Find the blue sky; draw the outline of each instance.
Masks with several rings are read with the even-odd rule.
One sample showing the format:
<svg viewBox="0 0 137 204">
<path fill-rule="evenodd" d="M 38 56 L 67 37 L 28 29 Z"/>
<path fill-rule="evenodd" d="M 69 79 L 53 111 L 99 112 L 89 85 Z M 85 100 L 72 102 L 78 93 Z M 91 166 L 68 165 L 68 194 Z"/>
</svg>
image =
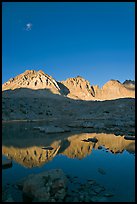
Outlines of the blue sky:
<svg viewBox="0 0 137 204">
<path fill-rule="evenodd" d="M 57 80 L 64 80 L 70 77 L 75 77 L 79 75 L 90 81 L 90 84 L 98 84 L 100 87 L 112 78 L 122 82 L 127 79 L 134 80 L 135 76 L 135 3 L 131 2 L 116 3 L 112 2 L 96 2 L 98 3 L 90 2 L 74 2 L 66 2 L 62 3 L 58 2 L 53 2 L 49 3 L 43 2 L 3 2 L 2 5 L 2 84 L 10 78 L 22 73 L 27 69 L 42 70 L 53 77 Z"/>
</svg>

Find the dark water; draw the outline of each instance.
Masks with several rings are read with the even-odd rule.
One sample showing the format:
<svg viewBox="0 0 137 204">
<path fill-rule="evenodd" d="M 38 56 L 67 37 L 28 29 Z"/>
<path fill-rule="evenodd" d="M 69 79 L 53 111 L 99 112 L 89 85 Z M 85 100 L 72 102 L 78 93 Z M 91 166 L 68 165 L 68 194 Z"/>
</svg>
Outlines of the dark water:
<svg viewBox="0 0 137 204">
<path fill-rule="evenodd" d="M 126 140 L 121 136 L 116 136 L 112 134 L 78 133 L 46 134 L 32 128 L 40 124 L 32 123 L 3 123 L 3 129 L 2 149 L 3 159 L 8 158 L 12 158 L 13 162 L 13 166 L 10 168 L 2 170 L 2 180 L 3 188 L 7 184 L 14 184 L 22 178 L 32 173 L 38 173 L 49 169 L 60 168 L 67 174 L 78 177 L 79 181 L 84 181 L 88 179 L 93 179 L 106 188 L 108 192 L 114 193 L 114 196 L 109 198 L 109 201 L 134 202 L 135 200 L 135 141 Z M 81 141 L 91 137 L 96 137 L 99 141 L 96 143 Z M 16 201 L 20 201 L 21 195 L 12 190 L 13 192 L 13 197 Z M 54 150 L 44 150 L 41 148 L 47 146 L 52 146 Z M 102 145 L 102 150 L 97 148 Z"/>
</svg>

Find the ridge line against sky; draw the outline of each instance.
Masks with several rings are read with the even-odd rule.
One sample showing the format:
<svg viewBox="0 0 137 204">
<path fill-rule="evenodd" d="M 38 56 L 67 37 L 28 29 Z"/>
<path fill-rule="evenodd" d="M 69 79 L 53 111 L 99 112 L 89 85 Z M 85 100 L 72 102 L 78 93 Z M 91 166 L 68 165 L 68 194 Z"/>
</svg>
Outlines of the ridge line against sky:
<svg viewBox="0 0 137 204">
<path fill-rule="evenodd" d="M 79 75 L 88 80 L 92 84 L 96 84 L 102 87 L 105 83 L 111 79 L 119 80 L 121 83 L 128 79 L 134 80 L 135 76 L 135 3 L 133 2 L 82 2 L 55 2 L 3 2 L 2 5 L 2 84 L 11 78 L 22 73 L 28 69 L 41 70 L 50 75 L 58 81 L 65 80 L 71 77 L 75 77 Z"/>
</svg>

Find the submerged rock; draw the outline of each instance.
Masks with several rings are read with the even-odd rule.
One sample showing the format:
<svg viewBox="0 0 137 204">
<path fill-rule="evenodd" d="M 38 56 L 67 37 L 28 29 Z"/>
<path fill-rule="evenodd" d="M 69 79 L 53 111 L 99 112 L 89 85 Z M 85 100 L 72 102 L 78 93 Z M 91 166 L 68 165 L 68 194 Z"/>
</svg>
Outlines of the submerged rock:
<svg viewBox="0 0 137 204">
<path fill-rule="evenodd" d="M 46 126 L 42 127 L 33 127 L 34 130 L 39 130 L 40 132 L 51 133 L 59 133 L 68 132 L 71 130 L 68 128 L 63 128 L 55 126 Z"/>
<path fill-rule="evenodd" d="M 129 140 L 135 140 L 135 136 L 130 136 L 126 135 L 128 136 L 124 136 L 124 139 Z"/>
<path fill-rule="evenodd" d="M 77 202 L 103 202 L 108 201 L 109 197 L 110 197 L 114 195 L 111 193 L 107 193 L 104 186 L 103 186 L 99 184 L 94 180 L 90 179 L 84 182 L 78 184 L 80 185 L 76 185 L 70 181 L 70 177 L 74 179 L 74 178 L 78 178 L 76 177 L 63 174 L 65 173 L 60 169 L 52 169 L 38 174 L 34 174 L 30 175 L 24 179 L 21 180 L 20 185 L 22 185 L 23 197 L 24 202 Z M 69 179 L 66 178 L 68 177 Z"/>
<path fill-rule="evenodd" d="M 111 193 L 107 193 L 103 195 L 106 197 L 111 197 L 115 195 Z"/>
<path fill-rule="evenodd" d="M 97 202 L 108 202 L 108 199 L 107 198 L 103 196 L 104 197 L 98 197 Z"/>
<path fill-rule="evenodd" d="M 46 147 L 42 147 L 42 149 L 47 150 L 53 150 L 54 148 L 50 146 Z"/>
<path fill-rule="evenodd" d="M 2 169 L 6 169 L 12 167 L 12 160 L 10 159 L 5 159 L 7 160 L 2 161 Z"/>
<path fill-rule="evenodd" d="M 98 194 L 105 190 L 105 188 L 101 186 L 97 185 L 98 186 L 95 186 L 93 190 L 94 190 L 94 192 Z"/>
<path fill-rule="evenodd" d="M 3 202 L 14 202 L 13 198 L 11 197 L 8 198 L 8 199 Z"/>
<path fill-rule="evenodd" d="M 104 169 L 100 168 L 98 168 L 98 172 L 103 175 L 107 174 L 106 173 Z"/>
<path fill-rule="evenodd" d="M 89 141 L 96 143 L 98 142 L 98 140 L 95 136 L 94 138 L 88 138 L 88 142 Z"/>
<path fill-rule="evenodd" d="M 45 171 L 39 174 L 33 174 L 28 176 L 25 180 L 23 184 L 23 192 L 25 195 L 27 197 L 31 199 L 36 202 L 36 201 L 38 202 L 42 201 L 43 202 L 52 202 L 50 201 L 54 199 L 57 201 L 63 201 L 64 198 L 66 194 L 66 189 L 67 179 L 65 175 L 61 169 L 52 169 L 54 170 Z"/>
<path fill-rule="evenodd" d="M 97 143 L 98 141 L 99 140 L 95 137 L 91 138 L 81 140 L 85 142 L 90 142 Z"/>
</svg>

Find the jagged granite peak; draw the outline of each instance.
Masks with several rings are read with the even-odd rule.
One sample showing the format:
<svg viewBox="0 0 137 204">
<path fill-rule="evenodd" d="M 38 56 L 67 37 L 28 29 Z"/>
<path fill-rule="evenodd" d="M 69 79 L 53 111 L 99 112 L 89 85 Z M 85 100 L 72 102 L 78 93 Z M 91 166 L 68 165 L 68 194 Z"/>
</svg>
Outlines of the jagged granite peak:
<svg viewBox="0 0 137 204">
<path fill-rule="evenodd" d="M 133 80 L 125 80 L 123 83 L 123 84 L 126 88 L 134 90 L 135 88 L 135 81 Z"/>
<path fill-rule="evenodd" d="M 135 81 L 133 80 L 126 80 L 122 83 L 125 84 L 134 84 L 135 86 Z"/>
<path fill-rule="evenodd" d="M 52 89 L 54 93 L 55 92 L 59 92 L 60 90 L 60 89 L 55 79 L 53 79 L 53 77 L 47 74 L 46 74 L 41 70 L 37 71 L 33 70 L 26 70 L 25 72 L 19 75 L 14 78 L 9 79 L 7 82 L 2 85 L 2 91 L 10 89 L 13 90 L 19 88 L 28 88 L 37 90 L 38 89 L 46 89 L 44 88 Z"/>
<path fill-rule="evenodd" d="M 110 80 L 106 83 L 105 83 L 101 89 L 98 87 L 93 86 L 93 87 L 95 90 L 95 95 L 96 99 L 101 100 L 107 100 L 119 98 L 125 98 L 129 97 L 133 98 L 135 97 L 135 93 L 134 90 L 130 90 L 125 87 L 122 83 L 117 80 Z"/>
<path fill-rule="evenodd" d="M 66 96 L 69 98 L 81 100 L 109 100 L 119 98 L 124 98 L 128 97 L 135 98 L 135 85 L 133 81 L 129 80 L 127 80 L 123 83 L 122 83 L 117 80 L 112 79 L 105 83 L 103 87 L 101 88 L 100 89 L 98 85 L 90 85 L 90 82 L 82 77 L 81 76 L 77 76 L 73 78 L 69 78 L 64 81 L 57 81 L 51 76 L 47 74 L 46 74 L 41 70 L 37 71 L 33 70 L 26 70 L 25 72 L 15 77 L 10 79 L 2 85 L 2 91 L 8 90 L 12 92 L 10 96 L 13 96 L 13 94 L 12 90 L 18 89 L 14 93 L 17 96 L 26 95 L 31 97 L 31 94 L 36 96 L 48 97 L 51 92 L 52 93 L 60 95 Z M 35 90 L 40 90 L 36 92 Z M 4 94 L 10 94 L 8 93 L 10 92 L 6 93 Z"/>
<path fill-rule="evenodd" d="M 94 98 L 94 90 L 92 86 L 91 86 L 89 81 L 80 76 L 79 76 L 72 78 L 68 78 L 67 80 L 63 81 L 60 82 L 67 87 L 70 91 L 70 94 L 67 95 L 71 98 L 76 97 L 74 98 L 80 99 L 87 100 L 87 98 L 92 99 Z"/>
<path fill-rule="evenodd" d="M 108 88 L 109 86 L 109 88 L 112 87 L 121 87 L 122 86 L 123 88 L 123 85 L 121 84 L 122 83 L 117 80 L 112 79 L 110 80 L 103 85 L 102 89 Z"/>
</svg>

